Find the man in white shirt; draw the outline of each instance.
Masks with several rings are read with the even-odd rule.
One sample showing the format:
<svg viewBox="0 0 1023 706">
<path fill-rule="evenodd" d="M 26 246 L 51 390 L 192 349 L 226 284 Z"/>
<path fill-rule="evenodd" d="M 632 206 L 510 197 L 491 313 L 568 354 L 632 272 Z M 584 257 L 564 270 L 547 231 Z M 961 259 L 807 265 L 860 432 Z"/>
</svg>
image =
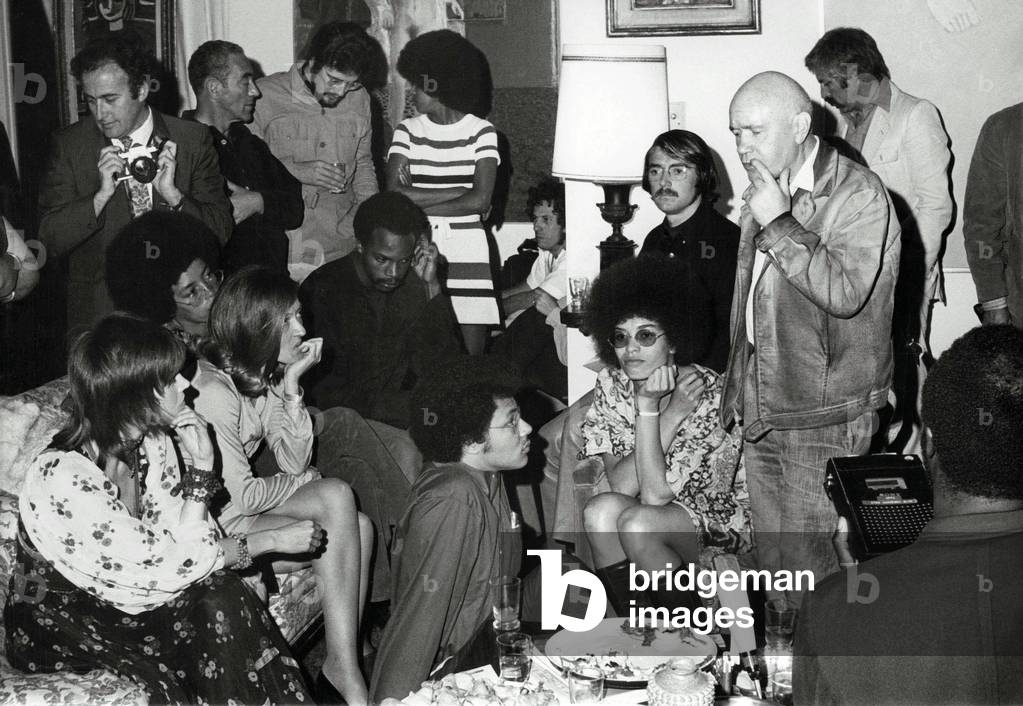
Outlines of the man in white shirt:
<svg viewBox="0 0 1023 706">
<path fill-rule="evenodd" d="M 829 540 L 838 518 L 823 489 L 824 469 L 828 457 L 866 454 L 876 425 L 876 410 L 886 403 L 893 367 L 891 336 L 892 300 L 900 253 L 899 226 L 889 195 L 876 175 L 827 146 L 810 133 L 812 103 L 803 88 L 784 73 L 766 72 L 752 77 L 738 90 L 730 105 L 730 124 L 740 158 L 752 182 L 742 194 L 741 232 L 732 313 L 731 347 L 720 411 L 724 427 L 741 420 L 759 567 L 772 571 L 810 569 L 821 578 L 838 567 Z"/>
</svg>

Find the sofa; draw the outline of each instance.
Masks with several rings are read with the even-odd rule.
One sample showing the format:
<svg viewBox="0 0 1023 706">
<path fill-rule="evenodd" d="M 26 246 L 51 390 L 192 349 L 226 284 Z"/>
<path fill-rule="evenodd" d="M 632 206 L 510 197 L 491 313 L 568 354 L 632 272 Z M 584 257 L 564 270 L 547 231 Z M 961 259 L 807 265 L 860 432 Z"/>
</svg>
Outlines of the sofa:
<svg viewBox="0 0 1023 706">
<path fill-rule="evenodd" d="M 77 704 L 149 704 L 145 691 L 131 680 L 103 670 L 97 670 L 84 674 L 61 672 L 46 674 L 27 674 L 12 668 L 6 658 L 2 611 L 7 602 L 16 553 L 17 501 L 25 473 L 34 457 L 47 447 L 53 435 L 66 419 L 62 404 L 68 389 L 67 378 L 61 378 L 17 396 L 0 398 L 0 704 L 72 703 Z M 311 570 L 276 576 L 276 585 L 269 599 L 270 612 L 297 654 L 303 653 L 318 636 L 322 628 L 318 590 Z"/>
</svg>

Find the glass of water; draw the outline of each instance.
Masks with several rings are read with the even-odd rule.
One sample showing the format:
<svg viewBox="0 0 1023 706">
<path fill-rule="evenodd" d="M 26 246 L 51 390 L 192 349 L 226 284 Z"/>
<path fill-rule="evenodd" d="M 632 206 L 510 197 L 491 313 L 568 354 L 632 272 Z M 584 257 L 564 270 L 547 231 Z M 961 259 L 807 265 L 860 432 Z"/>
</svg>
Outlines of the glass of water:
<svg viewBox="0 0 1023 706">
<path fill-rule="evenodd" d="M 530 673 L 533 644 L 529 635 L 519 632 L 506 632 L 498 635 L 496 639 L 498 651 L 499 672 L 501 679 L 509 681 L 524 682 L 528 679 Z"/>
<path fill-rule="evenodd" d="M 568 672 L 568 690 L 571 703 L 578 704 L 597 703 L 603 701 L 605 693 L 604 673 L 601 669 L 591 666 L 574 666 Z"/>
<path fill-rule="evenodd" d="M 511 631 L 517 631 L 521 625 L 519 617 L 521 596 L 521 579 L 517 577 L 500 576 L 490 580 L 490 589 L 492 598 L 493 626 L 496 632 Z"/>
</svg>

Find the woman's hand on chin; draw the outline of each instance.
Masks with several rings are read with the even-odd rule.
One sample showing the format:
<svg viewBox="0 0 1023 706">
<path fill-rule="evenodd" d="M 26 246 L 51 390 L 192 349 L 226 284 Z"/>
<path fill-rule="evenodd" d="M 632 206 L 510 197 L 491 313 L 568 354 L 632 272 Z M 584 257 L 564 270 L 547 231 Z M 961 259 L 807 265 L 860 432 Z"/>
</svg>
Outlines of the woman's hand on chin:
<svg viewBox="0 0 1023 706">
<path fill-rule="evenodd" d="M 203 418 L 190 408 L 183 408 L 170 423 L 181 445 L 182 449 L 191 459 L 193 466 L 198 469 L 212 470 L 214 462 L 214 449 L 208 431 L 207 423 Z"/>
<path fill-rule="evenodd" d="M 646 379 L 633 381 L 637 407 L 638 411 L 647 413 L 659 411 L 661 399 L 676 388 L 676 368 L 672 363 L 656 367 Z"/>
<path fill-rule="evenodd" d="M 290 383 L 296 387 L 301 376 L 320 361 L 322 353 L 323 338 L 312 338 L 303 342 L 298 348 L 299 356 L 285 366 L 284 377 L 286 383 Z"/>
<path fill-rule="evenodd" d="M 705 389 L 705 383 L 702 375 L 694 368 L 690 366 L 677 368 L 677 381 L 671 393 L 671 398 L 668 406 L 683 417 L 688 416 L 698 405 Z"/>
</svg>

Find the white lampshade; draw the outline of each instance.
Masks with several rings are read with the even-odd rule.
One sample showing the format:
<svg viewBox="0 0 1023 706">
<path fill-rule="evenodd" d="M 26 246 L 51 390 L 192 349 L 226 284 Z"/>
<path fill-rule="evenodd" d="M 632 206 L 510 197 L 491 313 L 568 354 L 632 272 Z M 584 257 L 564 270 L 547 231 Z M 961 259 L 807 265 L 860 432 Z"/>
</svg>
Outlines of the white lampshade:
<svg viewBox="0 0 1023 706">
<path fill-rule="evenodd" d="M 656 136 L 669 129 L 665 47 L 658 45 L 563 45 L 552 174 L 557 177 L 604 183 L 634 183 L 641 182 L 645 152 Z"/>
</svg>

